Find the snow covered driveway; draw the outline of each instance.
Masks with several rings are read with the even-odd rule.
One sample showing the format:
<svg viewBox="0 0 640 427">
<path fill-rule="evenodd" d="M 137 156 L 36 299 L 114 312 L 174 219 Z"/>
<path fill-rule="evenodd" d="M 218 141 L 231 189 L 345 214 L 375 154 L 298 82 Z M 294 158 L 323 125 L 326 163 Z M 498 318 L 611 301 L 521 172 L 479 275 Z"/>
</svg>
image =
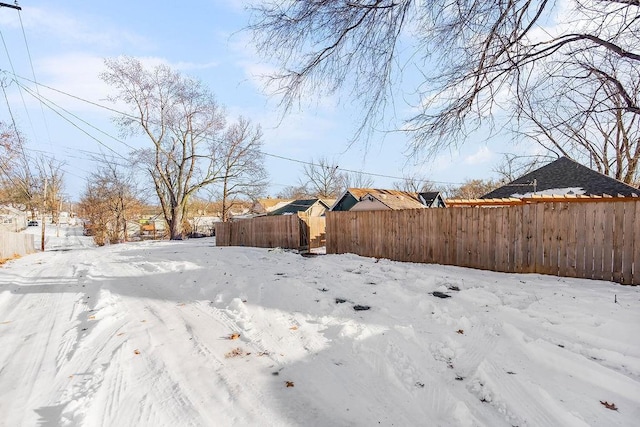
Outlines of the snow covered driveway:
<svg viewBox="0 0 640 427">
<path fill-rule="evenodd" d="M 350 255 L 306 257 L 277 249 L 215 247 L 213 239 L 135 243 L 90 249 L 78 235 L 70 251 L 51 242 L 54 249 L 15 260 L 0 268 L 0 426 L 71 425 L 96 426 L 225 426 L 229 425 L 404 426 L 633 426 L 640 420 L 640 289 L 602 282 L 533 275 L 510 275 L 451 267 L 399 263 Z M 451 297 L 435 298 L 434 290 Z"/>
</svg>

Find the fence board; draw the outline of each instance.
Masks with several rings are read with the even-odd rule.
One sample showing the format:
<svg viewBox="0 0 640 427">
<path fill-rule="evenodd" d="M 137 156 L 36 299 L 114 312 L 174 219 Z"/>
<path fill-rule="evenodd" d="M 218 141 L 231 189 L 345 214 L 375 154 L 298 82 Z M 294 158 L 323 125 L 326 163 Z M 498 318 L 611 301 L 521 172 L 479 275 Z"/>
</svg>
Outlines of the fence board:
<svg viewBox="0 0 640 427">
<path fill-rule="evenodd" d="M 615 215 L 606 215 L 603 223 L 604 229 L 603 256 L 602 279 L 605 280 L 612 280 L 613 274 L 613 252 L 614 248 L 613 241 L 613 235 L 615 219 Z"/>
<path fill-rule="evenodd" d="M 593 269 L 592 278 L 597 279 L 604 279 L 605 276 L 603 270 L 604 263 L 603 262 L 603 250 L 604 230 L 605 214 L 603 205 L 596 205 L 594 208 L 594 219 L 593 228 L 594 232 L 593 249 Z"/>
<path fill-rule="evenodd" d="M 568 276 L 569 270 L 569 241 L 570 237 L 568 205 L 567 203 L 558 203 L 557 206 L 558 224 L 559 224 L 557 232 L 558 232 L 558 275 L 565 277 Z"/>
<path fill-rule="evenodd" d="M 633 284 L 633 272 L 632 268 L 633 266 L 634 244 L 634 235 L 629 231 L 633 229 L 636 218 L 636 203 L 628 203 L 624 203 L 624 218 L 622 226 L 625 232 L 623 235 L 623 246 L 621 249 L 623 255 L 622 266 L 622 272 L 621 283 L 626 284 Z"/>
<path fill-rule="evenodd" d="M 589 245 L 587 242 L 587 236 L 589 235 L 589 231 L 593 225 L 589 218 L 588 219 L 587 211 L 594 211 L 588 207 L 587 204 L 575 204 L 571 206 L 573 211 L 572 220 L 575 231 L 575 264 L 574 277 L 587 277 L 587 258 L 591 258 L 593 254 L 587 254 Z"/>
<path fill-rule="evenodd" d="M 624 230 L 624 203 L 617 203 L 613 206 L 614 212 L 613 235 L 613 255 L 612 280 L 618 282 L 622 282 L 623 274 L 623 266 Z"/>
<path fill-rule="evenodd" d="M 499 216 L 496 226 L 496 243 L 497 247 L 496 260 L 496 270 L 506 272 L 510 271 L 508 255 L 509 257 L 509 247 L 508 240 L 509 236 L 508 223 L 508 215 L 510 211 L 507 209 L 499 209 Z"/>
<path fill-rule="evenodd" d="M 640 220 L 640 206 L 636 203 L 634 203 L 635 207 L 635 220 L 633 224 L 633 234 L 634 238 L 633 247 L 634 247 L 633 254 L 633 284 L 640 285 Z"/>
<path fill-rule="evenodd" d="M 510 220 L 511 221 L 510 232 L 511 245 L 513 246 L 512 255 L 513 253 L 512 268 L 510 271 L 518 272 L 523 270 L 525 249 L 523 251 L 523 244 L 525 244 L 522 234 L 522 222 L 523 220 L 521 207 L 516 207 L 516 209 L 508 209 L 511 211 Z"/>
<path fill-rule="evenodd" d="M 545 207 L 543 203 L 534 205 L 535 215 L 535 236 L 534 238 L 536 242 L 535 249 L 535 259 L 534 263 L 532 267 L 533 272 L 542 272 L 544 265 L 544 236 L 543 232 L 544 218 L 544 211 Z"/>
<path fill-rule="evenodd" d="M 544 208 L 542 212 L 542 229 L 543 237 L 542 241 L 543 253 L 543 263 L 540 271 L 546 274 L 557 274 L 557 249 L 555 231 L 558 227 L 555 223 L 555 208 L 554 203 L 549 203 L 544 205 Z"/>
<path fill-rule="evenodd" d="M 476 209 L 472 208 L 461 209 L 465 212 L 465 229 L 466 231 L 464 245 L 464 267 L 470 267 L 471 263 L 474 239 L 471 236 L 475 236 L 474 225 L 474 218 L 473 214 Z"/>
</svg>

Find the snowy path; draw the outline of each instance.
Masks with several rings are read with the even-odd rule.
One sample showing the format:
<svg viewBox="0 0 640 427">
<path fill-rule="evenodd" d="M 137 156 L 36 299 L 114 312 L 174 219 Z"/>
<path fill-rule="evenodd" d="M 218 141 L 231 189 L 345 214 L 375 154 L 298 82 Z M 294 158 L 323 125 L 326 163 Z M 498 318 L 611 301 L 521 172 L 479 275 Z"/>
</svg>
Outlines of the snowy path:
<svg viewBox="0 0 640 427">
<path fill-rule="evenodd" d="M 0 269 L 0 417 L 0 426 L 68 425 L 105 426 L 335 425 L 532 426 L 633 426 L 640 416 L 640 289 L 593 281 L 561 279 L 536 275 L 508 275 L 449 267 L 406 264 L 347 255 L 304 258 L 281 250 L 214 247 L 211 239 L 176 242 L 146 242 L 91 249 L 85 237 L 69 229 L 65 238 L 73 250 L 51 250 L 17 260 Z M 448 292 L 452 298 L 434 298 L 432 291 Z M 51 238 L 51 248 L 64 249 L 64 243 Z M 371 306 L 370 310 L 354 311 L 354 305 Z M 607 409 L 600 401 L 615 404 L 617 410 Z"/>
</svg>

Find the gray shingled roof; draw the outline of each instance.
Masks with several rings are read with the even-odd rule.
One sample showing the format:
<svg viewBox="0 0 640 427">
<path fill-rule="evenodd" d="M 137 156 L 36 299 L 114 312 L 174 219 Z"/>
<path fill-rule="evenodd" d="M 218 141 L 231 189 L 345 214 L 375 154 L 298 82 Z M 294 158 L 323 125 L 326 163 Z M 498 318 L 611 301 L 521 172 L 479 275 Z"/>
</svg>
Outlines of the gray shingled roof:
<svg viewBox="0 0 640 427">
<path fill-rule="evenodd" d="M 529 193 L 540 192 L 547 190 L 569 188 L 581 188 L 585 195 L 601 196 L 606 194 L 612 196 L 640 196 L 640 190 L 634 187 L 600 173 L 582 165 L 566 157 L 562 157 L 557 160 L 527 174 L 482 196 L 483 199 L 492 198 L 505 198 Z M 536 186 L 533 185 L 534 179 Z"/>
<path fill-rule="evenodd" d="M 308 210 L 314 203 L 319 202 L 327 207 L 323 201 L 319 199 L 302 199 L 300 200 L 295 200 L 284 206 L 269 213 L 269 215 L 277 215 L 292 214 L 300 212 L 304 212 Z"/>
</svg>

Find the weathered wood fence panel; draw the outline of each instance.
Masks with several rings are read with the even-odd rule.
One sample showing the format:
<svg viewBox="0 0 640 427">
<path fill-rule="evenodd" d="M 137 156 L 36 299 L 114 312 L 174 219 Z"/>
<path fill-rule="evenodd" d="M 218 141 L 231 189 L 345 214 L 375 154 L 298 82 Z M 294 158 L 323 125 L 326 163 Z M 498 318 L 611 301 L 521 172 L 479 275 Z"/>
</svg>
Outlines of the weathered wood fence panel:
<svg viewBox="0 0 640 427">
<path fill-rule="evenodd" d="M 309 235 L 308 226 L 296 215 L 284 215 L 280 216 L 268 216 L 223 223 L 215 223 L 216 246 L 241 246 L 264 247 L 270 248 L 277 247 L 288 249 L 298 249 L 309 245 Z"/>
<path fill-rule="evenodd" d="M 20 256 L 36 252 L 35 251 L 34 242 L 34 236 L 31 234 L 23 234 L 10 232 L 0 231 L 0 259 L 5 259 L 10 258 L 16 255 L 20 255 Z"/>
<path fill-rule="evenodd" d="M 315 217 L 305 216 L 301 218 L 306 224 L 309 228 L 309 249 L 325 246 L 326 236 L 326 217 Z"/>
<path fill-rule="evenodd" d="M 625 284 L 640 284 L 640 201 L 601 201 L 590 203 L 552 202 L 488 208 L 471 208 L 425 209 L 394 211 L 327 212 L 326 239 L 327 253 L 353 253 L 365 256 L 413 262 L 438 263 L 513 273 L 541 273 L 561 276 L 610 280 Z"/>
</svg>

